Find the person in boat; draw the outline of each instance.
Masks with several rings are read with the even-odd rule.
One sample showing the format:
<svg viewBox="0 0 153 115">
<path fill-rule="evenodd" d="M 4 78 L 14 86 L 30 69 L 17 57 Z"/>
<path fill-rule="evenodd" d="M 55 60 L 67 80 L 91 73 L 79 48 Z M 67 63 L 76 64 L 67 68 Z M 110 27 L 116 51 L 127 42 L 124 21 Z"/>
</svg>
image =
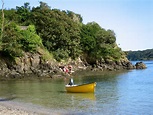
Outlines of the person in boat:
<svg viewBox="0 0 153 115">
<path fill-rule="evenodd" d="M 71 77 L 69 84 L 67 85 L 74 85 L 73 79 Z"/>
</svg>

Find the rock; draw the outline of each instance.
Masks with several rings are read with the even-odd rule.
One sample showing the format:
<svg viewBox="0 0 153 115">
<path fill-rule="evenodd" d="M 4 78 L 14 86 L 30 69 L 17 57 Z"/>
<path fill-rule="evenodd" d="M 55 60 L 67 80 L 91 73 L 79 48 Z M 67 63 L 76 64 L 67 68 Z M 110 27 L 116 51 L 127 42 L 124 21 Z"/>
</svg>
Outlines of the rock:
<svg viewBox="0 0 153 115">
<path fill-rule="evenodd" d="M 127 69 L 134 69 L 135 68 L 134 64 L 133 66 L 131 62 L 128 62 L 127 65 Z"/>
<path fill-rule="evenodd" d="M 65 65 L 66 65 L 70 64 L 72 67 L 73 68 L 72 71 L 86 70 L 99 71 L 111 71 L 125 69 L 134 69 L 135 65 L 134 67 L 127 58 L 125 58 L 118 60 L 115 61 L 115 60 L 108 58 L 110 59 L 101 59 L 99 62 L 98 60 L 93 63 L 88 63 L 88 61 L 82 57 L 83 58 L 79 57 L 78 59 L 74 60 L 68 60 L 68 62 L 63 62 L 59 63 L 52 59 L 50 60 L 44 60 L 41 54 L 37 53 L 33 54 L 28 52 L 29 53 L 25 53 L 23 57 L 19 57 L 14 60 L 7 59 L 6 57 L 4 58 L 0 56 L 0 72 L 2 76 L 13 78 L 21 78 L 21 76 L 27 76 L 31 77 L 30 74 L 40 77 L 51 77 L 51 78 L 57 75 L 61 75 L 64 76 L 65 74 L 60 68 Z M 147 67 L 140 64 L 142 64 L 142 63 L 137 65 L 137 69 L 140 68 L 142 69 Z M 11 61 L 8 61 L 9 60 Z"/>
<path fill-rule="evenodd" d="M 37 54 L 33 54 L 30 58 L 31 66 L 37 68 L 35 67 L 39 66 L 40 62 L 41 62 L 40 55 Z"/>
<path fill-rule="evenodd" d="M 146 67 L 146 65 L 142 62 L 138 62 L 135 64 L 137 70 L 138 69 L 145 69 Z"/>
</svg>

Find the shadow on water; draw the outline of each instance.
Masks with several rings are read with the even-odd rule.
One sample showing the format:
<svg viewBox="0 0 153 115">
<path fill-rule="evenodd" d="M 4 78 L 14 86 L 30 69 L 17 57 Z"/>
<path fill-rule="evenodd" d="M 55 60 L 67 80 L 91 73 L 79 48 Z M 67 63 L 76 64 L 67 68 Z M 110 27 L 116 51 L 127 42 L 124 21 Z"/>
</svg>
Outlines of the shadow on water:
<svg viewBox="0 0 153 115">
<path fill-rule="evenodd" d="M 0 98 L 0 102 L 6 101 L 10 101 L 16 99 L 16 97 L 9 97 L 7 98 Z"/>
<path fill-rule="evenodd" d="M 66 91 L 58 91 L 56 92 L 63 93 L 64 93 L 64 94 L 68 92 Z"/>
</svg>

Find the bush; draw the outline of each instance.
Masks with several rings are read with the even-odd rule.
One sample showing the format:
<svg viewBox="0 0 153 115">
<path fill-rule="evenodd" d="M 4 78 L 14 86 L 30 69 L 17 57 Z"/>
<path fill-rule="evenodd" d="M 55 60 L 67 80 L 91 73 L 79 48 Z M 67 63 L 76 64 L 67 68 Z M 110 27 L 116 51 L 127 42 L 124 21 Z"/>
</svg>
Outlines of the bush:
<svg viewBox="0 0 153 115">
<path fill-rule="evenodd" d="M 63 58 L 64 60 L 69 58 L 68 51 L 62 49 L 58 49 L 57 51 L 53 53 L 54 57 L 57 61 L 61 61 Z"/>
<path fill-rule="evenodd" d="M 8 54 L 13 57 L 18 57 L 22 56 L 23 52 L 21 48 L 22 46 L 22 45 L 18 43 L 18 42 L 21 37 L 21 33 L 20 35 L 19 29 L 15 23 L 10 23 L 10 24 L 6 26 L 4 30 L 4 34 L 2 38 L 2 51 Z"/>
<path fill-rule="evenodd" d="M 21 33 L 22 37 L 20 41 L 20 44 L 22 44 L 22 47 L 24 51 L 28 52 L 32 52 L 36 51 L 36 50 L 38 46 L 42 46 L 42 41 L 40 37 L 36 34 L 35 27 L 33 25 L 29 25 L 27 29 L 25 30 L 21 30 Z"/>
<path fill-rule="evenodd" d="M 2 51 L 6 52 L 8 54 L 13 57 L 19 57 L 23 55 L 23 52 L 33 52 L 37 51 L 38 46 L 42 46 L 42 41 L 40 37 L 36 34 L 35 27 L 32 25 L 28 26 L 27 29 L 23 29 L 15 24 L 16 23 L 11 23 L 5 27 L 4 34 L 2 40 Z"/>
</svg>

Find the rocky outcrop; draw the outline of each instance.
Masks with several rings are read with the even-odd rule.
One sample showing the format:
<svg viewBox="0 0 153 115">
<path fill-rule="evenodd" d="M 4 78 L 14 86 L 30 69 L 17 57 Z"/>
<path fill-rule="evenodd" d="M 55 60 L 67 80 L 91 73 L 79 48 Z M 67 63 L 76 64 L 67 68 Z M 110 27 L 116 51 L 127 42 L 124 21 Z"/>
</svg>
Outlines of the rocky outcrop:
<svg viewBox="0 0 153 115">
<path fill-rule="evenodd" d="M 60 72 L 58 66 L 57 66 L 58 64 L 53 60 L 49 61 L 48 59 L 48 61 L 44 61 L 41 55 L 39 54 L 26 53 L 23 57 L 16 58 L 15 60 L 6 59 L 9 57 L 5 57 L 1 56 L 0 62 L 1 66 L 0 64 L 0 70 L 1 76 L 12 78 L 20 78 L 24 76 L 29 76 L 34 75 L 39 77 L 42 76 L 46 76 L 51 77 L 55 74 L 59 72 Z"/>
<path fill-rule="evenodd" d="M 23 57 L 19 57 L 14 60 L 15 59 L 10 59 L 7 57 L 3 57 L 0 53 L 0 70 L 1 76 L 3 76 L 6 78 L 21 78 L 26 76 L 30 76 L 45 77 L 43 76 L 50 77 L 60 76 L 64 76 L 66 75 L 62 68 L 68 66 L 66 65 L 71 65 L 73 69 L 72 70 L 73 72 L 79 70 L 86 70 L 99 71 L 103 71 L 105 70 L 110 71 L 126 69 L 134 69 L 136 68 L 139 69 L 147 67 L 141 63 L 136 64 L 136 66 L 132 65 L 132 64 L 127 58 L 123 58 L 117 61 L 113 61 L 110 59 L 101 60 L 100 62 L 96 62 L 95 64 L 89 64 L 87 61 L 80 58 L 79 58 L 76 60 L 75 61 L 70 59 L 66 62 L 61 62 L 59 63 L 52 59 L 50 60 L 45 60 L 45 62 L 40 53 L 34 54 L 30 53 L 26 53 Z"/>
<path fill-rule="evenodd" d="M 135 65 L 136 69 L 143 69 L 147 68 L 145 64 L 142 62 L 137 62 Z"/>
<path fill-rule="evenodd" d="M 100 63 L 98 65 L 98 69 L 103 70 L 108 70 L 112 71 L 116 70 L 129 69 L 133 69 L 136 67 L 133 65 L 132 64 L 130 61 L 124 60 L 115 61 L 109 60 L 104 61 L 106 62 Z"/>
</svg>

